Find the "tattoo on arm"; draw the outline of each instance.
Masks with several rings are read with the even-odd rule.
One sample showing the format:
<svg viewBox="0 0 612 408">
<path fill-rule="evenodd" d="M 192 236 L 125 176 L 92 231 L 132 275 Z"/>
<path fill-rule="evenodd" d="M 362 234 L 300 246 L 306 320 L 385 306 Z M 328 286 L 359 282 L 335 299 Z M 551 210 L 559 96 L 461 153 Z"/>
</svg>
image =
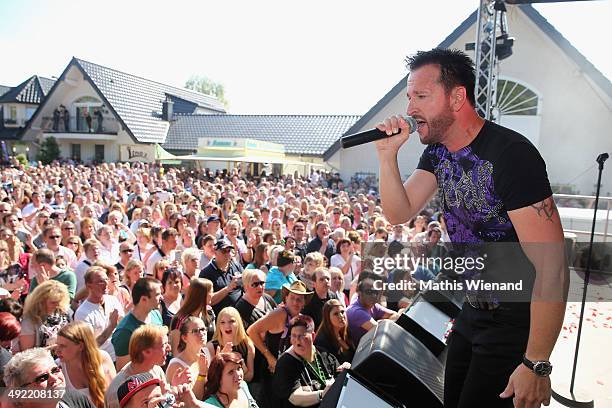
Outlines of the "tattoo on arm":
<svg viewBox="0 0 612 408">
<path fill-rule="evenodd" d="M 530 206 L 535 209 L 540 217 L 544 217 L 548 221 L 553 222 L 552 218 L 557 211 L 555 203 L 552 197 L 550 197 L 542 201 Z"/>
</svg>

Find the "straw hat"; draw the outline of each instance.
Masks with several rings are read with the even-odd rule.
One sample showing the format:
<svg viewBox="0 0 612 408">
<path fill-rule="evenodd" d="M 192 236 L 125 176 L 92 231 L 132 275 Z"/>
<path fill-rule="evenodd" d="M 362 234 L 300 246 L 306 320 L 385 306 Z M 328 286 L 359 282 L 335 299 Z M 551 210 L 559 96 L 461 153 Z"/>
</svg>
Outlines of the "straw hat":
<svg viewBox="0 0 612 408">
<path fill-rule="evenodd" d="M 290 284 L 285 283 L 282 287 L 282 294 L 283 300 L 290 292 L 292 293 L 305 296 L 305 302 L 307 305 L 314 292 L 308 291 L 306 285 L 302 281 L 298 280 Z"/>
</svg>

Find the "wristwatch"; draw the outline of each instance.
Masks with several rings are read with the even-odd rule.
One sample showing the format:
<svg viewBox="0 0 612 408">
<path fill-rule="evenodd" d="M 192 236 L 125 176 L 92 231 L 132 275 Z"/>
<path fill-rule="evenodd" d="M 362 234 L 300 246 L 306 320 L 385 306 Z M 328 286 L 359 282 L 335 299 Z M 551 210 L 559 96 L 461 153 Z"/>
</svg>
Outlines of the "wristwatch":
<svg viewBox="0 0 612 408">
<path fill-rule="evenodd" d="M 541 377 L 547 377 L 551 374 L 552 370 L 552 364 L 548 361 L 544 360 L 540 361 L 532 361 L 527 358 L 526 355 L 523 355 L 523 364 L 525 365 L 537 375 Z"/>
</svg>

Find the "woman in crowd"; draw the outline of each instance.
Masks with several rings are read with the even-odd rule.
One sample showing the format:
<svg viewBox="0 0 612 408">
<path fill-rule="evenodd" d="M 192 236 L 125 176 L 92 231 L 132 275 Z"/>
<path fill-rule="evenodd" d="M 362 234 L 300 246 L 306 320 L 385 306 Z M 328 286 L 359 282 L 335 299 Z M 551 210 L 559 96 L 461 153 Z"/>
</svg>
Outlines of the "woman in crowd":
<svg viewBox="0 0 612 408">
<path fill-rule="evenodd" d="M 208 367 L 210 360 L 210 353 L 206 347 L 207 331 L 206 326 L 200 317 L 190 316 L 185 319 L 180 327 L 179 342 L 177 348 L 178 354 L 169 361 L 166 372 L 166 376 L 169 383 L 173 383 L 175 376 L 179 375 L 182 370 L 187 370 L 191 373 L 192 389 L 195 395 L 200 400 L 204 394 L 204 387 L 207 381 Z"/>
<path fill-rule="evenodd" d="M 87 241 L 88 239 L 95 238 L 95 230 L 96 232 L 94 221 L 92 218 L 84 218 L 80 220 L 80 238 L 83 243 Z"/>
<path fill-rule="evenodd" d="M 201 318 L 204 322 L 207 328 L 207 340 L 212 339 L 215 331 L 215 316 L 211 306 L 213 289 L 213 285 L 210 280 L 203 278 L 192 278 L 183 303 L 181 307 L 174 316 L 171 322 L 169 339 L 173 355 L 177 355 L 180 336 L 180 328 L 184 320 L 191 316 Z"/>
<path fill-rule="evenodd" d="M 195 240 L 195 233 L 193 229 L 189 226 L 185 226 L 179 234 L 180 238 L 180 242 L 178 243 L 177 250 L 183 250 L 191 248 L 196 249 L 197 247 Z"/>
<path fill-rule="evenodd" d="M 163 258 L 158 261 L 155 264 L 153 268 L 153 277 L 161 281 L 162 278 L 165 271 L 170 268 L 171 262 L 168 260 Z"/>
<path fill-rule="evenodd" d="M 243 362 L 239 354 L 235 353 L 219 353 L 213 358 L 209 368 L 209 377 L 205 387 L 204 402 L 214 407 L 224 408 L 228 407 L 237 408 L 258 408 L 257 404 L 251 395 L 244 379 L 243 368 Z"/>
<path fill-rule="evenodd" d="M 181 262 L 183 274 L 183 292 L 185 292 L 191 278 L 198 275 L 200 271 L 200 262 L 201 254 L 199 250 L 195 248 L 187 248 L 182 252 L 181 257 Z"/>
<path fill-rule="evenodd" d="M 172 226 L 171 222 L 171 218 L 172 214 L 176 213 L 177 211 L 176 205 L 172 203 L 166 203 L 163 208 L 163 218 L 160 222 L 159 224 L 164 228 L 168 228 Z"/>
<path fill-rule="evenodd" d="M 351 362 L 355 353 L 355 349 L 348 331 L 348 325 L 345 306 L 336 299 L 331 299 L 324 304 L 323 309 L 323 319 L 316 333 L 316 338 L 314 343 L 317 349 L 326 351 L 332 354 L 340 363 Z"/>
<path fill-rule="evenodd" d="M 123 282 L 120 286 L 126 288 L 131 295 L 133 287 L 137 280 L 144 276 L 144 266 L 142 262 L 138 260 L 130 260 L 126 266 L 123 272 Z"/>
<path fill-rule="evenodd" d="M 313 292 L 308 292 L 302 281 L 296 281 L 289 285 L 282 286 L 282 297 L 283 305 L 279 307 L 254 323 L 249 328 L 247 332 L 254 344 L 266 359 L 269 371 L 273 373 L 277 362 L 278 356 L 288 348 L 289 342 L 288 334 L 289 322 L 292 318 L 300 314 L 305 304 L 308 303 Z"/>
<path fill-rule="evenodd" d="M 340 269 L 336 267 L 330 267 L 329 269 L 331 277 L 330 286 L 330 290 L 335 294 L 337 298 L 344 307 L 347 307 L 349 303 L 348 297 L 344 292 L 344 275 Z"/>
<path fill-rule="evenodd" d="M 169 327 L 173 317 L 180 308 L 182 301 L 181 291 L 182 287 L 182 274 L 177 268 L 170 268 L 165 270 L 161 278 L 163 297 L 160 305 L 161 307 L 161 312 L 164 325 Z"/>
<path fill-rule="evenodd" d="M 65 246 L 70 249 L 75 253 L 76 257 L 76 258 L 79 262 L 84 255 L 83 246 L 83 245 L 80 238 L 75 235 L 71 235 L 66 241 Z"/>
<path fill-rule="evenodd" d="M 70 391 L 77 391 L 86 395 L 96 408 L 104 408 L 104 394 L 108 385 L 116 375 L 115 367 L 109 354 L 105 351 L 98 348 L 91 326 L 84 322 L 71 322 L 63 327 L 58 333 L 55 351 L 60 361 L 60 366 L 64 374 L 66 389 Z"/>
<path fill-rule="evenodd" d="M 66 213 L 65 220 L 73 222 L 77 227 L 78 225 L 79 231 L 77 232 L 81 233 L 82 231 L 81 229 L 82 227 L 80 223 L 81 219 L 82 219 L 81 214 L 81 210 L 78 205 L 74 203 L 70 203 L 66 208 Z"/>
<path fill-rule="evenodd" d="M 283 242 L 283 236 L 282 225 L 280 219 L 276 218 L 274 218 L 271 222 L 271 230 L 274 234 L 275 240 L 278 244 Z"/>
<path fill-rule="evenodd" d="M 314 323 L 309 316 L 300 315 L 291 320 L 288 330 L 291 341 L 291 347 L 279 358 L 273 384 L 278 397 L 284 402 L 283 406 L 289 408 L 297 406 L 304 407 L 317 407 L 320 403 L 332 384 L 337 371 L 340 366 L 337 360 L 332 354 L 316 348 L 313 343 L 314 339 Z"/>
<path fill-rule="evenodd" d="M 244 294 L 238 301 L 235 306 L 239 312 L 246 330 L 251 325 L 268 314 L 276 308 L 276 303 L 271 296 L 265 293 L 264 289 L 266 281 L 266 274 L 262 271 L 258 269 L 246 269 L 242 275 Z"/>
<path fill-rule="evenodd" d="M 316 251 L 307 254 L 304 260 L 304 267 L 299 275 L 299 279 L 303 281 L 309 290 L 313 290 L 314 286 L 314 272 L 317 268 L 325 266 L 325 260 L 324 256 L 320 252 Z"/>
<path fill-rule="evenodd" d="M 129 291 L 124 287 L 120 285 L 119 278 L 119 274 L 116 267 L 104 263 L 96 262 L 93 266 L 99 266 L 105 269 L 108 279 L 108 295 L 115 296 L 123 307 L 123 309 L 126 314 L 131 309 L 132 305 L 132 299 Z"/>
<path fill-rule="evenodd" d="M 133 258 L 142 262 L 144 262 L 145 256 L 152 248 L 151 228 L 139 227 L 136 231 L 136 244 L 134 249 Z"/>
<path fill-rule="evenodd" d="M 352 284 L 355 279 L 359 275 L 361 266 L 361 258 L 354 253 L 352 242 L 348 239 L 340 239 L 336 245 L 336 254 L 331 257 L 330 262 L 330 266 L 339 268 L 342 272 L 344 276 L 344 292 L 348 295 Z"/>
<path fill-rule="evenodd" d="M 240 354 L 245 364 L 244 369 L 244 380 L 248 382 L 253 378 L 254 372 L 254 364 L 255 348 L 252 342 L 246 333 L 239 312 L 233 307 L 226 307 L 219 312 L 216 321 L 216 331 L 211 342 L 208 343 L 207 347 L 211 356 L 215 356 L 218 350 L 222 350 L 227 352 L 232 351 L 236 352 Z"/>
<path fill-rule="evenodd" d="M 54 345 L 59 331 L 63 326 L 70 322 L 71 319 L 69 311 L 70 300 L 67 286 L 60 282 L 55 280 L 48 280 L 37 286 L 26 298 L 22 323 L 22 328 L 19 340 L 19 350 L 23 351 L 33 347 L 45 347 Z"/>
<path fill-rule="evenodd" d="M 424 215 L 419 215 L 411 220 L 410 219 L 409 225 L 408 237 L 411 241 L 416 235 L 425 231 L 427 226 L 427 219 Z"/>
<path fill-rule="evenodd" d="M 19 337 L 21 330 L 21 325 L 17 317 L 10 313 L 6 312 L 0 312 L 0 387 L 4 387 L 5 385 L 2 377 L 5 364 L 10 360 L 13 354 L 12 351 L 12 342 Z"/>
<path fill-rule="evenodd" d="M 268 251 L 269 247 L 267 243 L 259 243 L 255 248 L 255 252 L 253 262 L 247 265 L 246 269 L 258 269 L 266 273 L 267 273 L 268 269 L 267 265 L 270 259 Z"/>
</svg>

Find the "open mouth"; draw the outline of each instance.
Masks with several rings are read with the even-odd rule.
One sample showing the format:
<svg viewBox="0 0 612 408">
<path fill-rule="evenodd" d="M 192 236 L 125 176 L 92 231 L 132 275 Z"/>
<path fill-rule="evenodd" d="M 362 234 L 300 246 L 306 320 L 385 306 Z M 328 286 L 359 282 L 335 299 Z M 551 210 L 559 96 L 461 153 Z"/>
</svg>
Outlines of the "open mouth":
<svg viewBox="0 0 612 408">
<path fill-rule="evenodd" d="M 419 130 L 423 128 L 427 123 L 425 120 L 421 119 L 416 119 L 417 126 L 417 130 Z"/>
</svg>

